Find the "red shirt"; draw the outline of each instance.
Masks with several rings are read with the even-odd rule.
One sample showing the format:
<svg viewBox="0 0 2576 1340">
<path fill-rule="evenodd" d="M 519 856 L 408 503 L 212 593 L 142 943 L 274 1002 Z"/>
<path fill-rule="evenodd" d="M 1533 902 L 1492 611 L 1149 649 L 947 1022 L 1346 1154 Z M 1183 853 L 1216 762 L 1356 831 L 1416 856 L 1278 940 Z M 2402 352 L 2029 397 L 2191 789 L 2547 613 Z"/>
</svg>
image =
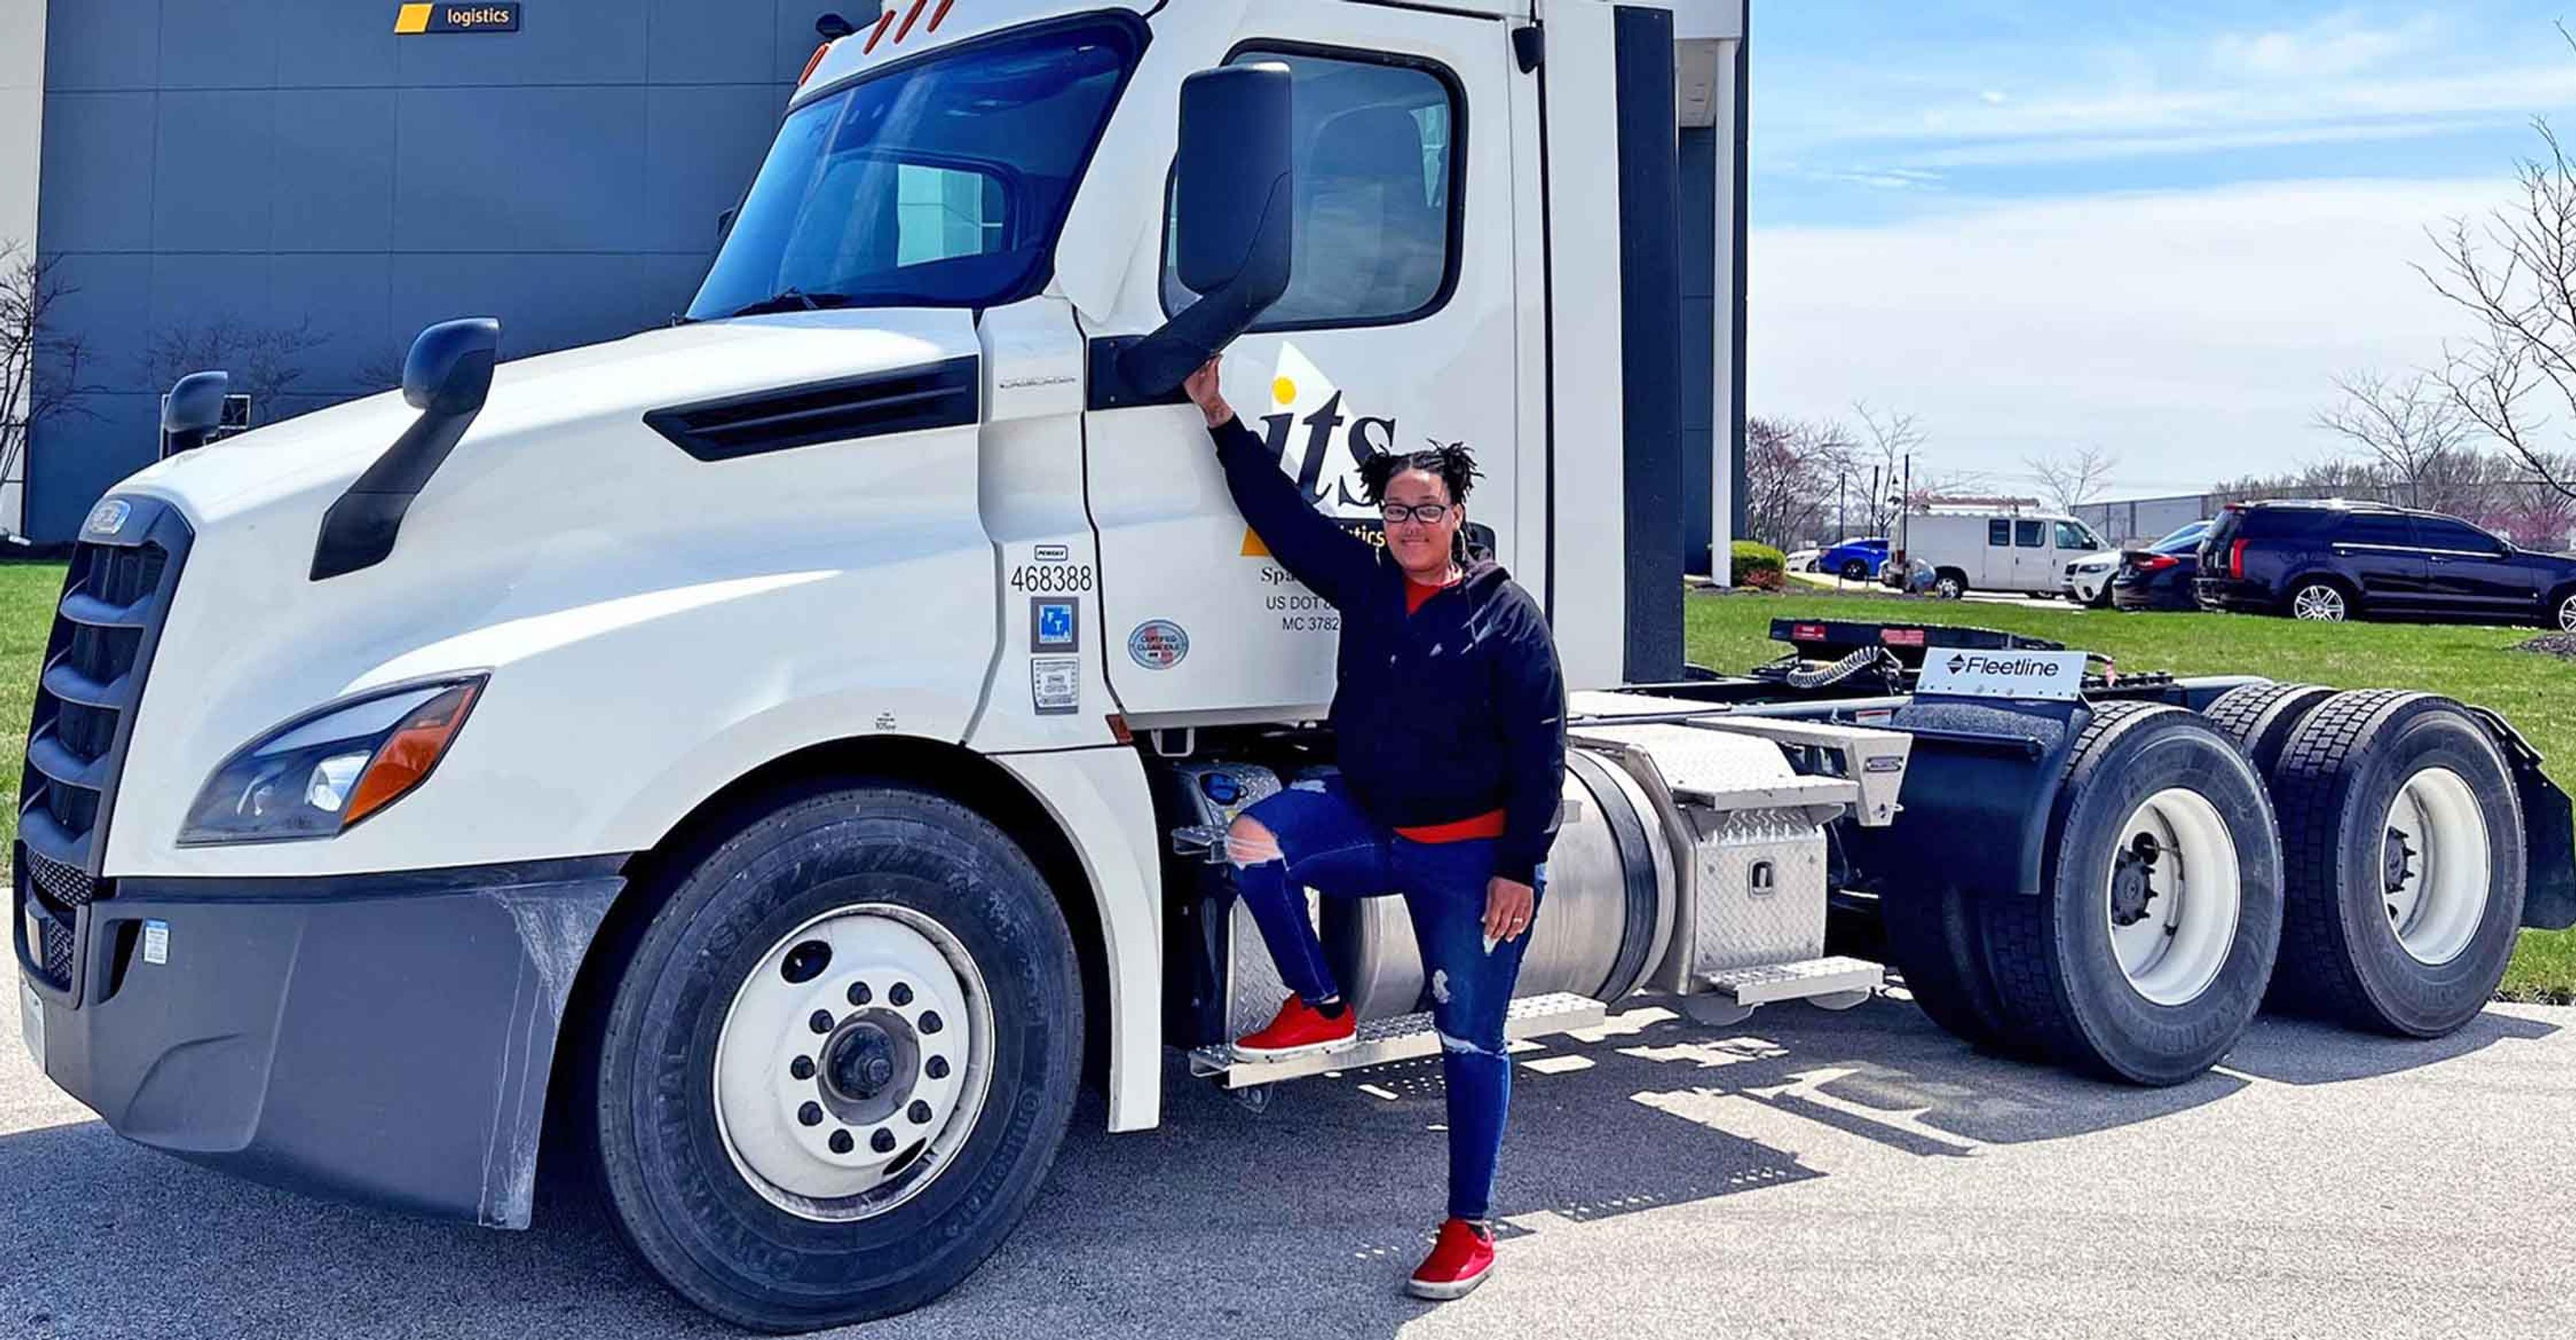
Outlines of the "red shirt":
<svg viewBox="0 0 2576 1340">
<path fill-rule="evenodd" d="M 1503 836 L 1506 828 L 1506 811 L 1498 809 L 1466 819 L 1435 825 L 1394 829 L 1398 835 L 1416 842 L 1434 844 L 1480 839 L 1497 839 Z M 1458 584 L 1455 579 L 1438 585 L 1419 583 L 1408 576 L 1406 580 L 1407 615 L 1417 612 L 1423 604 L 1443 591 Z"/>
</svg>

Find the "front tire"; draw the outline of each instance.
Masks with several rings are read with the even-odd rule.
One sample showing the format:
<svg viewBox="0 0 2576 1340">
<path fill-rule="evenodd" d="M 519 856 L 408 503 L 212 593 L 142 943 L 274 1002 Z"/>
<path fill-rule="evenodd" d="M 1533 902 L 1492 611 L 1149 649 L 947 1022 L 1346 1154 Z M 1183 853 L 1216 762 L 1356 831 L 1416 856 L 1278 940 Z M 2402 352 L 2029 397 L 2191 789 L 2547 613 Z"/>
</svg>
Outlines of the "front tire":
<svg viewBox="0 0 2576 1340">
<path fill-rule="evenodd" d="M 2576 589 L 2571 589 L 2559 594 L 2554 612 L 2554 624 L 2561 633 L 2576 634 Z"/>
<path fill-rule="evenodd" d="M 611 1214 L 638 1257 L 680 1295 L 722 1319 L 755 1329 L 801 1332 L 886 1316 L 926 1304 L 968 1276 L 1020 1221 L 1059 1149 L 1079 1082 L 1082 992 L 1072 936 L 1043 876 L 1001 830 L 953 800 L 888 785 L 797 798 L 746 824 L 657 891 L 660 904 L 634 937 L 603 1020 L 586 1116 Z"/>
<path fill-rule="evenodd" d="M 1840 576 L 1847 581 L 1866 581 L 1871 577 L 1868 565 L 1863 561 L 1855 559 L 1846 561 L 1842 567 Z"/>
<path fill-rule="evenodd" d="M 1982 902 L 1988 968 L 2010 1028 L 2065 1065 L 2141 1085 L 2173 1085 L 2200 1075 L 2233 1046 L 2262 1004 L 2281 930 L 2280 844 L 2262 782 L 2242 753 L 2203 718 L 2179 708 L 2135 702 L 2100 705 L 2077 744 L 2051 816 L 2040 896 L 1996 895 Z"/>
<path fill-rule="evenodd" d="M 2457 702 L 2421 693 L 2374 691 L 2341 694 L 2313 712 L 2292 737 L 2271 777 L 2281 816 L 2287 862 L 2287 922 L 2273 1004 L 2398 1036 L 2436 1037 L 2465 1026 L 2493 996 L 2515 948 L 2526 890 L 2524 819 L 2510 769 L 2487 732 Z"/>
<path fill-rule="evenodd" d="M 1938 598 L 1949 600 L 1962 599 L 1970 587 L 1965 575 L 1954 570 L 1942 570 L 1937 573 L 1934 592 Z"/>
</svg>

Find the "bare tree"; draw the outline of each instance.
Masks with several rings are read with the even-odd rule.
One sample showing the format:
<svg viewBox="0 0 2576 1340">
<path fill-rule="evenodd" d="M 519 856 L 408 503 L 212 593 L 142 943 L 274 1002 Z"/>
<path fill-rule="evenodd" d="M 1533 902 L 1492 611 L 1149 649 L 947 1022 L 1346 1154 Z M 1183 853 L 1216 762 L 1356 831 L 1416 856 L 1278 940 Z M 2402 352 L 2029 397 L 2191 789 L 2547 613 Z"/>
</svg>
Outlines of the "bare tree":
<svg viewBox="0 0 2576 1340">
<path fill-rule="evenodd" d="M 272 326 L 246 322 L 228 313 L 186 326 L 155 331 L 147 338 L 142 360 L 146 383 L 162 390 L 195 371 L 220 370 L 230 373 L 232 392 L 250 396 L 253 426 L 279 421 L 285 395 L 306 376 L 305 358 L 327 342 L 306 318 L 291 326 Z"/>
<path fill-rule="evenodd" d="M 1746 511 L 1750 537 L 1786 549 L 1822 534 L 1836 501 L 1837 484 L 1846 474 L 1854 443 L 1846 427 L 1836 422 L 1754 418 L 1748 422 L 1746 456 L 1748 491 Z"/>
<path fill-rule="evenodd" d="M 2425 483 L 2455 472 L 2458 458 L 2480 433 L 2479 427 L 2444 380 L 2426 372 L 2398 378 L 2375 372 L 2355 372 L 2334 379 L 2342 399 L 2316 417 L 2315 425 L 2342 437 L 2383 466 L 2405 491 L 2408 506 L 2426 506 Z"/>
<path fill-rule="evenodd" d="M 0 481 L 22 478 L 26 454 L 35 433 L 49 421 L 88 414 L 85 401 L 100 388 L 90 380 L 91 354 L 83 337 L 60 330 L 58 306 L 78 291 L 62 279 L 57 263 L 36 258 L 15 242 L 0 242 Z"/>
<path fill-rule="evenodd" d="M 2548 120 L 2533 121 L 2543 150 L 2516 165 L 2517 198 L 2491 211 L 2481 223 L 2459 218 L 2432 235 L 2440 260 L 2434 268 L 2416 267 L 2433 289 L 2468 313 L 2474 326 L 2467 340 L 2448 346 L 2439 379 L 2457 409 L 2477 428 L 2496 439 L 2549 490 L 2576 500 L 2576 477 L 2553 442 L 2564 442 L 2566 431 L 2550 432 L 2550 407 L 2576 411 L 2576 169 Z M 2576 45 L 2563 23 L 2560 35 Z"/>
<path fill-rule="evenodd" d="M 1873 535 L 1888 535 L 1909 500 L 1908 479 L 1910 457 L 1922 449 L 1927 438 L 1914 415 L 1891 412 L 1881 416 L 1863 400 L 1852 407 L 1862 427 L 1850 460 L 1856 478 L 1865 475 L 1877 480 L 1876 494 L 1868 499 L 1868 522 L 1864 532 Z M 1930 488 L 1927 480 L 1915 480 L 1914 494 Z"/>
<path fill-rule="evenodd" d="M 2119 466 L 2118 454 L 2098 446 L 2088 446 L 2053 457 L 2026 457 L 2027 467 L 2058 510 L 2070 513 L 2098 499 L 2108 485 L 2110 476 Z"/>
</svg>

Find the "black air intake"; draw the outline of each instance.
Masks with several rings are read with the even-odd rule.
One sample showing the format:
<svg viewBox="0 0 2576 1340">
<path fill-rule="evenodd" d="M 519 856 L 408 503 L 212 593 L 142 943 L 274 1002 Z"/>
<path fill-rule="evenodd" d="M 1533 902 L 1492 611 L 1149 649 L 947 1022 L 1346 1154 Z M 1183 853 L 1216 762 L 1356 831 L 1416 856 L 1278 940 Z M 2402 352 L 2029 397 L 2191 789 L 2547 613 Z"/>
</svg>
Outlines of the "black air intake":
<svg viewBox="0 0 2576 1340">
<path fill-rule="evenodd" d="M 965 357 L 916 368 L 794 387 L 648 412 L 645 422 L 700 461 L 724 461 L 789 449 L 930 429 L 972 425 L 977 421 L 980 403 L 980 367 L 978 358 Z"/>
</svg>

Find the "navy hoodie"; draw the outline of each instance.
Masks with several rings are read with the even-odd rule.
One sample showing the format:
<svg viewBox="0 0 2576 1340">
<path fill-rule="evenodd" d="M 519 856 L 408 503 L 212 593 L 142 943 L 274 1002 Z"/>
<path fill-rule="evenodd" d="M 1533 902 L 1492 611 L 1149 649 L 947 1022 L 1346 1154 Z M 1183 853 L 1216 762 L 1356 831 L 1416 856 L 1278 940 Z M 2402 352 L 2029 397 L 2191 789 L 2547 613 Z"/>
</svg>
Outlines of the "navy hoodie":
<svg viewBox="0 0 2576 1340">
<path fill-rule="evenodd" d="M 1282 470 L 1264 442 L 1238 420 L 1211 430 L 1232 496 L 1243 515 L 1280 565 L 1341 613 L 1337 690 L 1330 716 L 1344 780 L 1365 814 L 1390 829 L 1440 825 L 1502 810 L 1506 826 L 1496 848 L 1496 874 L 1527 884 L 1553 844 L 1564 771 L 1564 691 L 1561 670 L 1543 612 L 1499 565 L 1486 560 L 1468 565 L 1462 583 L 1445 589 L 1408 615 L 1405 575 L 1389 553 L 1323 517 Z"/>
</svg>

